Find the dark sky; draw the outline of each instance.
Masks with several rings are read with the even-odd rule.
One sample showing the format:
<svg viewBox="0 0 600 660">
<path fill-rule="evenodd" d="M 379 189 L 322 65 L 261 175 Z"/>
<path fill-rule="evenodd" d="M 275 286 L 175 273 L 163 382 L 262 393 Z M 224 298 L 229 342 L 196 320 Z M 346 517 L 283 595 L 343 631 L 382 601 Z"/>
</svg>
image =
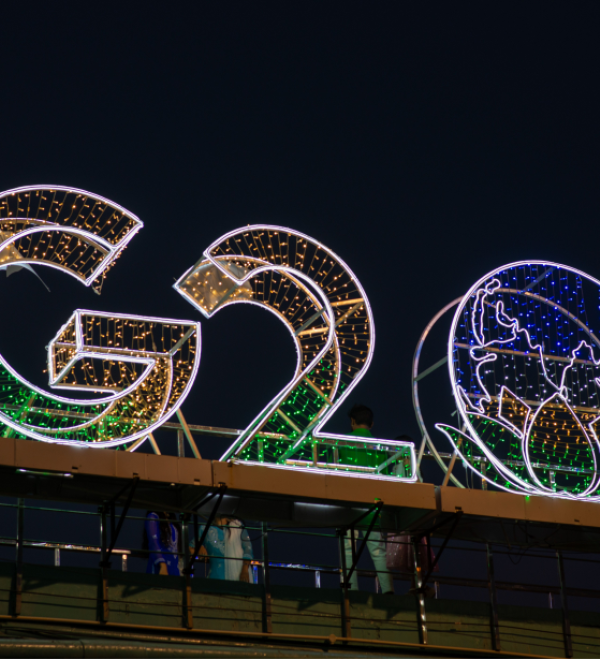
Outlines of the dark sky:
<svg viewBox="0 0 600 660">
<path fill-rule="evenodd" d="M 0 349 L 21 373 L 40 385 L 46 385 L 44 346 L 76 307 L 193 319 L 200 317 L 170 286 L 223 233 L 248 223 L 278 223 L 310 234 L 338 253 L 359 276 L 376 314 L 377 343 L 373 365 L 353 396 L 375 409 L 377 436 L 418 435 L 410 397 L 410 367 L 415 344 L 428 319 L 485 273 L 514 259 L 552 259 L 600 276 L 598 253 L 598 27 L 600 10 L 597 3 L 299 2 L 199 2 L 176 4 L 124 4 L 112 9 L 102 3 L 11 5 L 4 8 L 0 68 L 2 84 L 0 190 L 39 182 L 75 186 L 106 196 L 137 214 L 146 225 L 107 278 L 101 298 L 59 273 L 37 269 L 53 291 L 49 294 L 28 272 L 0 281 L 6 305 L 0 324 Z M 236 306 L 203 323 L 204 348 L 199 377 L 184 409 L 189 422 L 242 428 L 290 378 L 296 356 L 284 327 L 263 311 Z M 444 329 L 426 350 L 424 367 L 444 356 Z M 445 373 L 435 394 L 439 403 L 451 400 Z M 203 455 L 216 457 L 225 447 L 217 441 L 205 441 Z M 329 429 L 345 430 L 348 421 L 341 411 Z"/>
<path fill-rule="evenodd" d="M 0 190 L 42 182 L 82 188 L 112 199 L 138 215 L 146 224 L 108 276 L 101 298 L 59 272 L 37 267 L 51 294 L 27 271 L 0 280 L 4 306 L 0 321 L 0 350 L 25 377 L 47 388 L 44 347 L 76 307 L 198 320 L 200 315 L 170 287 L 221 234 L 249 223 L 283 224 L 313 236 L 338 253 L 358 275 L 372 303 L 378 340 L 372 367 L 352 397 L 375 409 L 377 436 L 392 438 L 403 432 L 418 436 L 409 390 L 412 353 L 423 327 L 438 310 L 489 271 L 516 259 L 551 259 L 599 276 L 599 4 L 595 2 L 305 2 L 276 2 L 105 3 L 4 3 L 0 36 Z M 296 356 L 285 328 L 263 310 L 235 306 L 202 323 L 204 349 L 198 379 L 183 409 L 191 423 L 243 428 L 290 378 Z M 443 369 L 424 386 L 431 425 L 451 408 L 450 385 Z M 423 356 L 423 367 L 443 357 L 448 323 L 434 335 Z M 200 445 L 203 456 L 217 458 L 225 448 L 224 442 L 206 439 Z M 306 544 L 280 560 L 325 561 L 306 554 Z M 327 430 L 348 430 L 344 411 L 340 411 Z M 39 516 L 30 534 L 41 539 L 46 534 Z M 128 539 L 139 542 L 141 522 Z"/>
</svg>

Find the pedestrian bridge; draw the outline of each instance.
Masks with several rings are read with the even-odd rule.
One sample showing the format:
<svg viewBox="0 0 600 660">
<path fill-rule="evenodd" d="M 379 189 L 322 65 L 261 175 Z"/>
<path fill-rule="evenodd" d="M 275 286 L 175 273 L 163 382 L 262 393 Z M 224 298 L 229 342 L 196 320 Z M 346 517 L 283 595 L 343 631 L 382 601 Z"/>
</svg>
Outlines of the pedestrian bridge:
<svg viewBox="0 0 600 660">
<path fill-rule="evenodd" d="M 457 488 L 356 479 L 342 475 L 323 475 L 207 460 L 45 444 L 4 437 L 0 443 L 0 508 L 2 515 L 0 578 L 0 654 L 6 656 L 121 657 L 125 654 L 146 656 L 295 657 L 329 656 L 378 657 L 386 655 L 588 657 L 600 656 L 600 591 L 595 583 L 600 532 L 598 504 Z M 257 585 L 206 580 L 200 567 L 183 577 L 146 575 L 139 554 L 139 530 L 147 509 L 175 511 L 191 524 L 198 517 L 210 518 L 217 510 L 244 518 L 255 532 Z M 423 535 L 432 539 L 442 570 L 436 574 L 417 566 L 413 576 L 417 589 L 407 595 L 409 574 L 396 574 L 398 596 L 374 594 L 374 575 L 360 559 L 351 568 L 345 565 L 339 550 L 342 534 L 349 529 L 368 531 L 377 512 L 383 530 L 407 533 L 414 548 Z M 333 560 L 311 565 L 294 563 L 278 554 L 273 540 L 283 535 L 304 535 L 318 541 Z M 40 519 L 58 514 L 69 517 L 67 538 L 43 537 Z M 358 570 L 363 591 L 353 592 L 346 587 L 349 570 Z M 92 530 L 93 542 L 78 544 L 75 538 L 86 524 Z M 88 565 L 65 565 L 67 556 L 86 556 Z M 302 586 L 279 576 L 304 575 Z M 436 598 L 425 598 L 429 585 L 435 586 Z M 302 545 L 295 539 L 288 549 Z M 37 524 L 27 522 L 37 514 Z"/>
</svg>

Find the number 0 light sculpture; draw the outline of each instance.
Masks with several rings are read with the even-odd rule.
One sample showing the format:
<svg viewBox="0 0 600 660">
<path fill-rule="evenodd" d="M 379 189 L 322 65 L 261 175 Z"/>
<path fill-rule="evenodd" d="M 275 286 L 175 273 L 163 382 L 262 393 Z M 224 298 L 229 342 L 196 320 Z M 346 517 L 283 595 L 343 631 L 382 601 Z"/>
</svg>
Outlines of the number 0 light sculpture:
<svg viewBox="0 0 600 660">
<path fill-rule="evenodd" d="M 101 446 L 116 446 L 144 437 L 178 409 L 194 380 L 200 355 L 200 325 L 195 322 L 77 310 L 48 346 L 48 361 L 51 386 L 108 394 L 104 397 L 89 400 L 59 397 L 42 390 L 22 379 L 0 355 L 0 434 L 6 436 L 14 433 L 42 441 Z M 99 291 L 105 274 L 143 225 L 137 217 L 109 200 L 84 191 L 56 186 L 38 186 L 15 189 L 0 194 L 0 266 L 36 264 L 49 266 L 63 271 Z"/>
<path fill-rule="evenodd" d="M 597 334 L 600 321 L 600 282 L 580 271 L 555 263 L 532 261 L 510 264 L 490 273 L 477 282 L 462 299 L 455 314 L 449 336 L 448 362 L 453 390 L 462 424 L 461 430 L 445 424 L 437 425 L 469 468 L 501 489 L 574 499 L 598 499 L 598 473 L 600 405 L 600 341 Z"/>
<path fill-rule="evenodd" d="M 250 226 L 229 233 L 217 240 L 205 251 L 202 259 L 182 276 L 174 287 L 208 319 L 225 306 L 248 302 L 266 308 L 284 322 L 292 336 L 297 350 L 297 365 L 293 379 L 257 416 L 222 457 L 290 469 L 310 469 L 328 472 L 344 470 L 363 477 L 416 481 L 414 449 L 412 443 L 325 433 L 321 429 L 366 372 L 372 359 L 375 336 L 371 310 L 363 288 L 347 265 L 330 250 L 311 238 L 293 230 L 275 226 Z"/>
</svg>

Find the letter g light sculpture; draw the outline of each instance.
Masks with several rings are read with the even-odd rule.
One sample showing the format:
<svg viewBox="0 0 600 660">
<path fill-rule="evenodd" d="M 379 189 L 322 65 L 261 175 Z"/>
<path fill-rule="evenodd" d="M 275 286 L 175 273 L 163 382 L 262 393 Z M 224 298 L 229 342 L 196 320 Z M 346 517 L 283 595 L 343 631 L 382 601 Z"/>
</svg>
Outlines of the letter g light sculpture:
<svg viewBox="0 0 600 660">
<path fill-rule="evenodd" d="M 105 393 L 102 398 L 80 399 L 60 397 L 46 392 L 26 381 L 0 355 L 0 434 L 6 436 L 13 433 L 41 441 L 109 447 L 131 442 L 148 434 L 174 413 L 184 400 L 195 378 L 200 355 L 200 326 L 195 322 L 77 310 L 47 347 L 51 387 Z M 59 269 L 98 291 L 107 272 L 143 224 L 135 215 L 106 199 L 85 191 L 57 186 L 20 187 L 0 194 L 0 268 L 37 264 Z"/>
</svg>

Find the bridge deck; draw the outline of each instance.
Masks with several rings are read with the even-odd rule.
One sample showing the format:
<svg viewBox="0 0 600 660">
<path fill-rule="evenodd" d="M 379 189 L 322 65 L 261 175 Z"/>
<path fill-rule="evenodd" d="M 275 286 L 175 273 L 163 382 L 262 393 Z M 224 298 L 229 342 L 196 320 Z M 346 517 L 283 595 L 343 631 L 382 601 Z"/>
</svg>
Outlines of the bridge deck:
<svg viewBox="0 0 600 660">
<path fill-rule="evenodd" d="M 208 492 L 220 487 L 227 488 L 222 510 L 252 520 L 297 526 L 336 527 L 349 524 L 378 499 L 383 500 L 382 527 L 392 530 L 427 530 L 434 528 L 437 535 L 444 536 L 458 513 L 460 518 L 454 532 L 454 538 L 518 545 L 537 545 L 595 551 L 600 547 L 600 527 L 599 504 L 488 491 L 440 487 L 425 483 L 406 484 L 355 478 L 347 476 L 283 470 L 254 465 L 232 464 L 209 460 L 66 446 L 3 437 L 0 441 L 0 493 L 13 496 L 97 504 L 113 497 L 133 478 L 139 479 L 132 506 L 142 508 L 159 507 L 163 510 L 189 511 L 198 505 Z"/>
</svg>

